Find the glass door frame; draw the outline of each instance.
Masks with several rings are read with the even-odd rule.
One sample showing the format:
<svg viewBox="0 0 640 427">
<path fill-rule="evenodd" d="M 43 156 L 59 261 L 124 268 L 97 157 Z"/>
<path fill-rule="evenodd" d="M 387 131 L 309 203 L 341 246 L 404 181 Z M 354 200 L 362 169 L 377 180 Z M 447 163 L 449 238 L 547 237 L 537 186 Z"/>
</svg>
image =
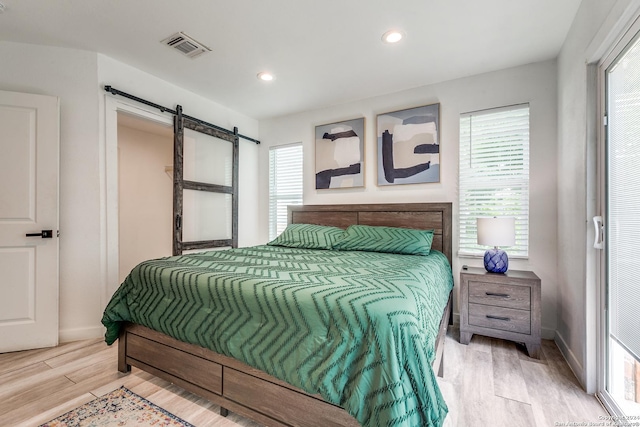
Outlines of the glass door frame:
<svg viewBox="0 0 640 427">
<path fill-rule="evenodd" d="M 182 107 L 178 104 L 174 118 L 174 169 L 173 210 L 173 255 L 180 255 L 186 250 L 195 250 L 226 247 L 238 248 L 238 198 L 239 176 L 239 139 L 238 128 L 234 127 L 233 133 L 223 131 L 212 126 L 205 122 L 197 121 L 192 118 L 183 116 Z M 194 241 L 187 242 L 183 241 L 183 196 L 184 190 L 190 190 L 214 193 L 230 194 L 232 198 L 231 239 L 226 239 Z M 184 132 L 185 128 L 211 136 L 228 142 L 233 145 L 232 158 L 232 185 L 228 186 L 184 180 L 183 174 L 184 170 Z"/>
<path fill-rule="evenodd" d="M 640 37 L 640 17 L 636 15 L 631 25 L 627 26 L 609 52 L 604 55 L 597 67 L 597 107 L 598 127 L 596 160 L 597 164 L 596 183 L 596 210 L 602 218 L 602 225 L 601 238 L 603 247 L 597 252 L 595 264 L 597 285 L 597 325 L 598 329 L 597 346 L 597 389 L 596 396 L 611 415 L 621 417 L 625 414 L 609 391 L 609 346 L 608 253 L 608 237 L 605 230 L 608 223 L 608 167 L 608 98 L 607 77 L 609 69 L 616 64 Z M 596 230 L 596 242 L 598 239 L 598 230 Z"/>
</svg>

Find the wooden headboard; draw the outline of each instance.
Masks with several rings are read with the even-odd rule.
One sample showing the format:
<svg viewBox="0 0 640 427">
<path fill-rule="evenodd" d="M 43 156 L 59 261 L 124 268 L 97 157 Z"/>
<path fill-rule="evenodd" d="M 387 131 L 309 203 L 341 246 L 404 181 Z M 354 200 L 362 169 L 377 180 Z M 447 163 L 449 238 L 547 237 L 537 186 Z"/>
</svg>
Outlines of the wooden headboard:
<svg viewBox="0 0 640 427">
<path fill-rule="evenodd" d="M 452 262 L 452 203 L 418 203 L 396 204 L 357 204 L 335 205 L 310 205 L 288 206 L 288 223 L 303 223 L 333 226 L 344 228 L 354 224 L 365 225 L 400 227 L 418 229 L 434 229 L 433 248 L 442 252 L 446 255 L 451 265 Z"/>
</svg>

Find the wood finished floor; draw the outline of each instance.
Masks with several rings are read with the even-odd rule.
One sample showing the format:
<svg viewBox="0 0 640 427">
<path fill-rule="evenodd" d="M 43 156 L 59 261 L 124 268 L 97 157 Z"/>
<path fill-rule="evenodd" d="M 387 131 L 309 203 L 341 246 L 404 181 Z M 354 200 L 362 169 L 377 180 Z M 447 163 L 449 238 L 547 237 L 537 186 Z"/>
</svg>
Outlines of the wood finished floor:
<svg viewBox="0 0 640 427">
<path fill-rule="evenodd" d="M 521 346 L 505 341 L 475 335 L 468 347 L 458 343 L 458 328 L 454 327 L 449 330 L 445 347 L 445 365 L 444 378 L 438 380 L 449 409 L 446 426 L 553 426 L 568 422 L 595 422 L 606 413 L 594 397 L 584 392 L 554 343 L 550 341 L 543 341 L 541 360 L 530 359 Z M 217 406 L 153 376 L 136 369 L 127 375 L 117 372 L 117 346 L 107 347 L 100 339 L 63 344 L 55 348 L 0 354 L 0 423 L 3 427 L 14 426 L 37 426 L 119 387 L 124 386 L 198 427 L 230 427 L 235 426 L 258 427 L 256 423 L 232 413 L 226 418 L 219 416 Z"/>
</svg>

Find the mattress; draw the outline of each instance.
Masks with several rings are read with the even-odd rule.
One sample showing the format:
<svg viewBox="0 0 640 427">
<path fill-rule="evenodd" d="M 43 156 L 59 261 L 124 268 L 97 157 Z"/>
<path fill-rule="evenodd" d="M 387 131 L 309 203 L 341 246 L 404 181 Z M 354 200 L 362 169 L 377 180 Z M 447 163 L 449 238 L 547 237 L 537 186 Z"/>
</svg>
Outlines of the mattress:
<svg viewBox="0 0 640 427">
<path fill-rule="evenodd" d="M 439 389 L 432 367 L 439 324 L 453 284 L 451 268 L 444 254 L 432 250 L 429 256 L 404 255 L 372 252 L 299 249 L 274 246 L 258 246 L 248 248 L 205 252 L 146 261 L 135 267 L 113 296 L 104 312 L 102 322 L 107 329 L 105 339 L 109 345 L 116 341 L 121 322 L 133 322 L 161 332 L 179 340 L 204 347 L 238 360 L 342 407 L 365 426 L 440 426 L 448 410 Z"/>
</svg>

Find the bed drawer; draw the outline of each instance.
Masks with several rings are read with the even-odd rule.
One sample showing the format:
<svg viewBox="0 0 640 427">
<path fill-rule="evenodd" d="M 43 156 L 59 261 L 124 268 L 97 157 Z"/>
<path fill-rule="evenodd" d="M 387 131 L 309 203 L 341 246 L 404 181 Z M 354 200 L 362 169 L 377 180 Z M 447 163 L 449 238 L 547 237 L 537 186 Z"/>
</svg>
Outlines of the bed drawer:
<svg viewBox="0 0 640 427">
<path fill-rule="evenodd" d="M 128 357 L 135 360 L 152 366 L 171 375 L 175 376 L 219 395 L 222 395 L 222 366 L 205 359 L 133 334 L 128 334 L 126 344 Z M 135 366 L 135 362 L 130 364 Z"/>
<path fill-rule="evenodd" d="M 469 303 L 473 303 L 504 307 L 525 310 L 530 310 L 531 304 L 531 288 L 528 286 L 524 286 L 490 283 L 475 281 L 470 281 L 468 286 L 469 298 Z"/>
<path fill-rule="evenodd" d="M 261 413 L 278 420 L 286 420 L 288 424 L 300 426 L 312 425 L 317 426 L 359 426 L 354 418 L 337 406 L 325 406 L 321 407 L 317 405 L 317 399 L 307 394 L 266 382 L 255 377 L 230 368 L 224 367 L 224 397 L 243 405 L 249 406 Z M 273 402 L 282 402 L 276 413 L 273 409 Z"/>
<path fill-rule="evenodd" d="M 486 305 L 469 303 L 469 323 L 470 325 L 483 327 L 524 334 L 531 334 L 531 313 L 530 311 L 491 306 Z"/>
</svg>

